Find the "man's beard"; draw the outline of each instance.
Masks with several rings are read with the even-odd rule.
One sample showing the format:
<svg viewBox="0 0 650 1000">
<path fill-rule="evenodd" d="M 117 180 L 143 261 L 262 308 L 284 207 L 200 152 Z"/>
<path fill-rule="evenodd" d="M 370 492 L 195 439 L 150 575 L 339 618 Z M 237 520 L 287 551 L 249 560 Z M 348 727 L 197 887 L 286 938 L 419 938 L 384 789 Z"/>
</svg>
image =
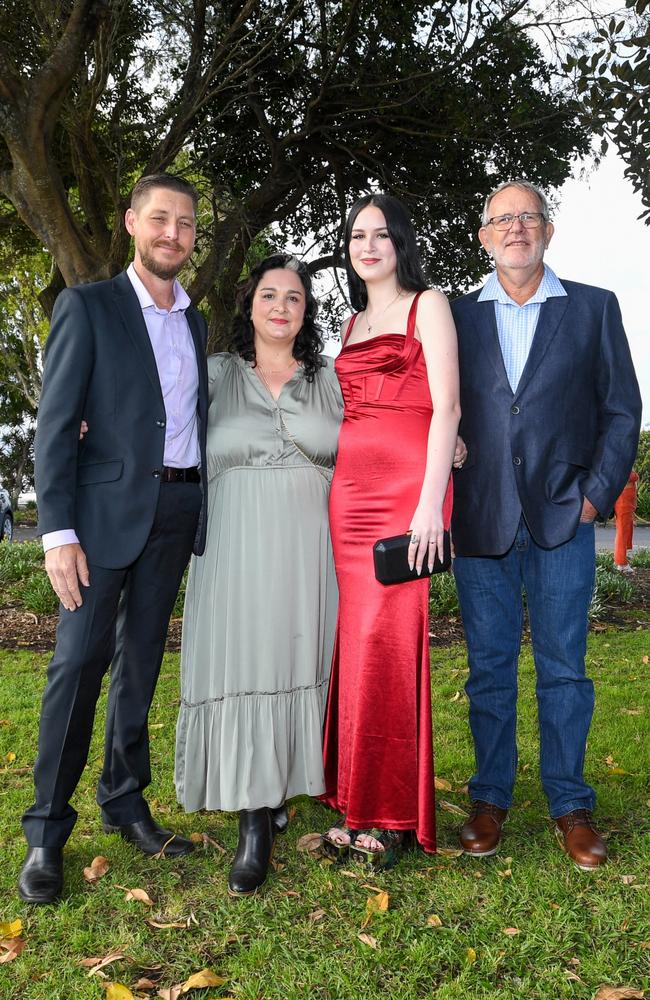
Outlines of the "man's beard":
<svg viewBox="0 0 650 1000">
<path fill-rule="evenodd" d="M 168 280 L 175 278 L 182 268 L 186 261 L 185 257 L 176 264 L 172 264 L 166 265 L 159 262 L 145 250 L 140 249 L 140 258 L 144 267 L 151 273 L 161 279 Z"/>
</svg>

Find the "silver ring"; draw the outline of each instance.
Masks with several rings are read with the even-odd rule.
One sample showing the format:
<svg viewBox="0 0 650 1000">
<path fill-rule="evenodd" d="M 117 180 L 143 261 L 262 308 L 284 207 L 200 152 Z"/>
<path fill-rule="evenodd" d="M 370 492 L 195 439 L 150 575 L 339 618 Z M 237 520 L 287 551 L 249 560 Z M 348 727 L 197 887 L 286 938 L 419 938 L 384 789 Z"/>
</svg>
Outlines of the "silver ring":
<svg viewBox="0 0 650 1000">
<path fill-rule="evenodd" d="M 411 534 L 410 544 L 418 544 L 419 540 L 419 536 L 415 535 L 417 534 Z"/>
<path fill-rule="evenodd" d="M 457 466 L 457 467 L 459 470 L 463 468 L 463 462 L 459 462 Z"/>
</svg>

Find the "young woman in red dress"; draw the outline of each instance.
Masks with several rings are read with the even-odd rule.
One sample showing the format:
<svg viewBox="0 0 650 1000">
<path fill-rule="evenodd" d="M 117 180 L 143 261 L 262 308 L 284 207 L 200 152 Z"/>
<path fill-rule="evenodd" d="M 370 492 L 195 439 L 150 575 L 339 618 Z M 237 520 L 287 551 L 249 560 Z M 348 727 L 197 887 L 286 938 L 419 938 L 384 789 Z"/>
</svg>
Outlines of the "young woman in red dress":
<svg viewBox="0 0 650 1000">
<path fill-rule="evenodd" d="M 345 817 L 323 836 L 323 848 L 330 853 L 380 865 L 392 862 L 412 830 L 425 851 L 435 852 L 435 812 L 428 634 L 428 578 L 384 587 L 375 579 L 372 549 L 378 539 L 412 531 L 408 561 L 420 569 L 425 561 L 432 565 L 436 548 L 442 558 L 443 530 L 449 527 L 451 511 L 450 475 L 460 414 L 456 334 L 447 298 L 426 286 L 411 220 L 403 204 L 389 195 L 363 197 L 351 208 L 346 225 L 346 266 L 354 314 L 342 324 L 342 349 L 335 364 L 344 399 L 344 416 L 330 498 L 330 517 L 340 605 L 324 737 L 325 801 Z"/>
</svg>

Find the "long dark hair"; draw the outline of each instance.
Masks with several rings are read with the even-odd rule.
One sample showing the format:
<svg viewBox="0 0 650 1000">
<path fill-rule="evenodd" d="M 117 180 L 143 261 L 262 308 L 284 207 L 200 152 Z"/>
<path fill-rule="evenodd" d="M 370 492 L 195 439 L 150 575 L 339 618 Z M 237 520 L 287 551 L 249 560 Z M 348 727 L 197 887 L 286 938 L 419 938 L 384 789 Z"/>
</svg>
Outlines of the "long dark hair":
<svg viewBox="0 0 650 1000">
<path fill-rule="evenodd" d="M 348 214 L 345 229 L 345 261 L 351 305 L 356 312 L 365 309 L 367 304 L 367 290 L 365 284 L 355 271 L 352 265 L 349 250 L 352 233 L 357 217 L 362 210 L 369 206 L 376 206 L 384 215 L 388 233 L 395 249 L 397 265 L 397 280 L 399 288 L 404 291 L 423 291 L 429 287 L 424 275 L 419 251 L 417 245 L 415 231 L 409 214 L 403 203 L 393 196 L 386 194 L 370 194 L 362 197 L 353 205 Z"/>
<path fill-rule="evenodd" d="M 313 381 L 315 374 L 325 363 L 320 356 L 324 346 L 319 327 L 316 322 L 318 304 L 313 292 L 311 278 L 307 266 L 290 254 L 275 254 L 259 262 L 250 272 L 248 277 L 238 288 L 236 298 L 236 311 L 232 319 L 229 350 L 240 355 L 243 359 L 255 364 L 256 359 L 254 339 L 254 330 L 251 318 L 252 302 L 257 286 L 265 273 L 274 269 L 287 269 L 296 273 L 300 279 L 305 293 L 305 313 L 302 327 L 294 342 L 293 349 L 293 357 L 302 363 L 307 381 Z"/>
</svg>

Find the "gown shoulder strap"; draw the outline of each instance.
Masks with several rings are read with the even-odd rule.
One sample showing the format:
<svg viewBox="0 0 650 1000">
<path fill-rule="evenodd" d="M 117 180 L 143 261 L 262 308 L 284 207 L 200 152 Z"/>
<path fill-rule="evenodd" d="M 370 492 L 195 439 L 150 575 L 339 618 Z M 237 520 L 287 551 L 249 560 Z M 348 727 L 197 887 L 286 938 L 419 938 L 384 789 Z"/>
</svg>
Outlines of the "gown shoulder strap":
<svg viewBox="0 0 650 1000">
<path fill-rule="evenodd" d="M 408 352 L 410 350 L 414 337 L 416 325 L 418 300 L 423 292 L 418 292 L 413 299 L 409 312 L 407 322 L 407 327 L 404 346 L 404 352 Z"/>
<path fill-rule="evenodd" d="M 346 346 L 358 315 L 358 313 L 354 313 L 351 317 L 346 331 L 342 343 L 342 349 Z"/>
</svg>

